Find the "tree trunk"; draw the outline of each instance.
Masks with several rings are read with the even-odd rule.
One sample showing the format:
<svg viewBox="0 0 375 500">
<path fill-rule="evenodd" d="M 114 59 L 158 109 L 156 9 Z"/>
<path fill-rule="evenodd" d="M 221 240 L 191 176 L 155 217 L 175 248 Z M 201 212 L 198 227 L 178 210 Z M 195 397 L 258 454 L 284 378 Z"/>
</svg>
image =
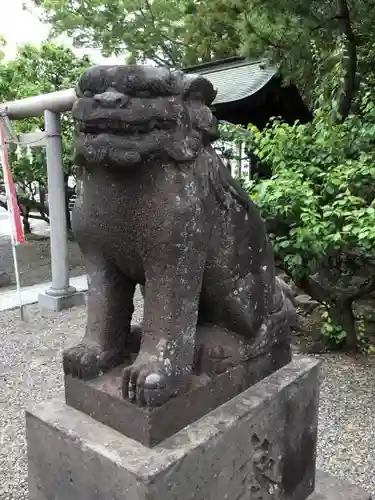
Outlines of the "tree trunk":
<svg viewBox="0 0 375 500">
<path fill-rule="evenodd" d="M 29 220 L 30 209 L 28 207 L 24 206 L 23 205 L 20 211 L 22 216 L 23 230 L 25 235 L 31 234 L 31 228 Z"/>
<path fill-rule="evenodd" d="M 340 122 L 344 121 L 350 113 L 357 89 L 357 50 L 356 39 L 352 27 L 349 8 L 347 0 L 338 0 L 338 9 L 339 13 L 338 18 L 338 23 L 340 31 L 344 38 L 345 42 L 345 52 L 343 60 L 343 82 L 339 91 L 338 100 L 338 116 L 335 121 Z"/>
<path fill-rule="evenodd" d="M 39 198 L 40 204 L 43 208 L 46 204 L 46 191 L 44 187 L 39 182 Z"/>
<path fill-rule="evenodd" d="M 67 229 L 70 233 L 72 231 L 71 214 L 69 208 L 69 199 L 68 197 L 66 204 L 66 213 Z"/>
<path fill-rule="evenodd" d="M 29 221 L 28 215 L 24 215 L 23 218 L 23 228 L 24 234 L 31 234 L 31 227 Z"/>
<path fill-rule="evenodd" d="M 323 304 L 327 305 L 330 318 L 332 322 L 333 326 L 339 327 L 346 332 L 346 336 L 342 346 L 344 350 L 354 352 L 358 350 L 358 344 L 356 332 L 356 322 L 352 307 L 353 301 L 353 297 L 334 299 L 331 294 L 318 283 L 310 278 L 306 278 L 296 283 L 298 286 L 314 299 Z"/>
<path fill-rule="evenodd" d="M 66 214 L 67 228 L 68 232 L 71 232 L 72 228 L 71 223 L 71 216 L 69 208 L 69 190 L 68 181 L 69 177 L 68 174 L 64 174 L 64 181 L 65 201 L 65 206 Z"/>
<path fill-rule="evenodd" d="M 356 332 L 355 319 L 352 308 L 352 300 L 342 300 L 333 302 L 329 306 L 329 314 L 333 325 L 340 327 L 346 332 L 346 337 L 343 346 L 345 350 L 354 352 L 358 350 L 358 345 Z"/>
</svg>

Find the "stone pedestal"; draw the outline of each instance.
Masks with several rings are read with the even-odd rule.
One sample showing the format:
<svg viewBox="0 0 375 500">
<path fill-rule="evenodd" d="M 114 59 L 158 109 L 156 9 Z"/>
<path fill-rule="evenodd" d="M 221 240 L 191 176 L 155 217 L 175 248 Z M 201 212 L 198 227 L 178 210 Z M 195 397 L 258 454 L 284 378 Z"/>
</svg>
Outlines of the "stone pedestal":
<svg viewBox="0 0 375 500">
<path fill-rule="evenodd" d="M 29 469 L 29 500 L 290 500 L 305 500 L 313 493 L 315 477 L 315 453 L 317 433 L 318 393 L 318 362 L 307 358 L 295 358 L 292 362 L 152 448 L 146 447 L 60 401 L 45 402 L 26 414 Z"/>
<path fill-rule="evenodd" d="M 273 347 L 271 355 L 268 353 L 228 369 L 222 373 L 200 373 L 196 371 L 190 376 L 186 385 L 177 397 L 172 398 L 163 405 L 151 408 L 147 407 L 141 407 L 123 398 L 121 389 L 123 368 L 127 365 L 121 365 L 104 374 L 90 380 L 83 380 L 69 375 L 65 375 L 65 400 L 67 404 L 128 437 L 139 442 L 148 447 L 153 447 L 204 416 L 287 364 L 291 361 L 291 351 L 289 345 L 281 344 Z M 136 358 L 139 348 L 138 346 L 130 356 L 127 363 Z M 203 355 L 199 359 L 202 365 Z"/>
<path fill-rule="evenodd" d="M 38 298 L 39 306 L 42 311 L 48 311 L 59 312 L 66 309 L 83 305 L 85 302 L 85 295 L 83 292 L 75 291 L 74 288 L 71 292 L 60 295 L 54 295 L 46 293 L 41 293 Z"/>
</svg>

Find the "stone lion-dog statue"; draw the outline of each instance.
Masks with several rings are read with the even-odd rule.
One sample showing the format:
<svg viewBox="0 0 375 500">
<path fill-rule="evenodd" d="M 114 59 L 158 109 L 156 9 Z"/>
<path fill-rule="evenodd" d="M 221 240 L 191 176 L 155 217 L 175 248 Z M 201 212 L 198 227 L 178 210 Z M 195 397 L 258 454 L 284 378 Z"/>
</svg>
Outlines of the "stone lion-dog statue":
<svg viewBox="0 0 375 500">
<path fill-rule="evenodd" d="M 122 396 L 139 405 L 156 406 L 177 395 L 193 371 L 220 373 L 239 363 L 250 362 L 260 356 L 282 365 L 290 360 L 289 335 L 294 309 L 275 273 L 273 252 L 260 214 L 248 195 L 234 179 L 212 147 L 212 142 L 218 138 L 217 122 L 210 109 L 216 93 L 211 83 L 202 77 L 164 68 L 128 65 L 124 66 L 96 66 L 85 71 L 76 86 L 77 99 L 72 111 L 76 126 L 75 147 L 75 162 L 79 170 L 79 189 L 73 215 L 73 230 L 85 259 L 88 279 L 87 322 L 85 335 L 79 344 L 66 350 L 63 355 L 64 373 L 88 380 L 124 363 L 132 330 L 133 298 L 137 284 L 144 286 L 144 313 L 139 350 L 134 362 L 124 368 L 122 379 Z"/>
</svg>

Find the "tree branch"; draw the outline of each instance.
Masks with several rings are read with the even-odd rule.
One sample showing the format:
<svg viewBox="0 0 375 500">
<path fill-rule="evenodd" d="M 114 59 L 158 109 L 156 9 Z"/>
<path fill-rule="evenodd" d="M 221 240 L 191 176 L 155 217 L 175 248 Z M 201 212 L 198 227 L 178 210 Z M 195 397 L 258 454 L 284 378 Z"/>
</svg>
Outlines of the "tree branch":
<svg viewBox="0 0 375 500">
<path fill-rule="evenodd" d="M 327 26 L 327 25 L 333 21 L 342 20 L 344 19 L 339 15 L 336 15 L 324 20 L 323 22 L 316 25 L 311 31 L 311 33 L 315 32 L 317 30 Z"/>
<path fill-rule="evenodd" d="M 328 257 L 325 261 L 321 262 L 321 266 L 318 271 L 319 281 L 320 285 L 326 290 L 329 295 L 340 300 L 351 302 L 371 293 L 375 290 L 375 275 L 373 271 L 375 264 L 375 259 L 373 255 L 364 253 L 359 249 L 354 249 Z M 342 266 L 350 272 L 349 278 L 344 278 L 343 286 L 340 286 L 340 277 L 346 276 Z M 361 269 L 369 269 L 368 277 L 356 273 Z"/>
<path fill-rule="evenodd" d="M 375 275 L 372 275 L 366 280 L 356 286 L 341 287 L 336 285 L 332 285 L 327 282 L 322 283 L 319 278 L 319 275 L 322 276 L 322 272 L 317 272 L 318 279 L 316 279 L 312 276 L 308 276 L 300 279 L 296 279 L 282 260 L 277 266 L 281 269 L 290 277 L 299 288 L 303 290 L 314 299 L 321 303 L 330 303 L 335 301 L 335 300 L 352 302 L 362 297 L 367 295 L 375 290 Z"/>
<path fill-rule="evenodd" d="M 42 220 L 48 223 L 49 225 L 50 221 L 49 218 L 44 215 L 43 216 L 30 213 L 29 212 L 28 216 L 30 219 L 41 220 Z"/>
<path fill-rule="evenodd" d="M 324 283 L 324 285 L 320 282 L 316 281 L 324 291 L 327 296 L 334 300 L 349 301 L 351 302 L 358 299 L 363 296 L 367 295 L 375 290 L 375 277 L 371 277 L 359 285 L 355 286 L 342 287 L 328 284 L 329 283 Z"/>
<path fill-rule="evenodd" d="M 159 32 L 161 36 L 170 42 L 174 44 L 179 45 L 183 47 L 187 47 L 189 45 L 185 43 L 171 38 L 162 31 L 163 30 L 158 29 Z M 153 21 L 153 25 L 155 29 L 157 29 L 156 24 L 156 18 L 154 14 L 150 3 L 149 0 L 145 0 L 146 5 L 149 11 Z"/>
<path fill-rule="evenodd" d="M 28 212 L 27 217 L 33 219 L 46 221 L 49 225 L 50 222 L 49 217 L 45 214 L 48 214 L 48 208 L 35 201 L 25 198 L 17 197 L 18 204 L 20 208 L 22 218 L 24 215 L 23 211 L 23 207 L 27 208 Z M 6 210 L 8 210 L 7 203 L 0 200 L 0 206 Z M 31 209 L 39 210 L 38 211 L 40 215 L 37 215 L 30 212 Z"/>
<path fill-rule="evenodd" d="M 169 61 L 163 59 L 156 55 L 152 57 L 153 60 L 162 64 L 169 67 L 176 65 L 176 61 L 173 55 L 173 53 L 165 43 L 163 43 L 161 48 L 169 58 Z M 175 43 L 173 40 L 165 36 L 164 32 L 157 26 L 157 21 L 152 9 L 150 2 L 147 0 L 145 0 L 146 6 L 150 14 L 151 18 L 152 25 L 155 31 L 158 31 L 159 35 L 166 40 L 171 41 L 169 42 Z M 146 21 L 149 21 L 146 15 L 141 7 L 139 7 L 139 11 Z M 159 60 L 155 60 L 156 57 Z M 160 61 L 164 61 L 163 63 Z"/>
<path fill-rule="evenodd" d="M 338 0 L 338 7 L 339 11 L 338 18 L 338 23 L 340 31 L 344 38 L 346 46 L 343 68 L 343 73 L 344 80 L 338 96 L 338 117 L 336 117 L 336 122 L 341 122 L 345 120 L 349 114 L 356 92 L 357 52 L 356 39 L 352 28 L 350 14 L 347 0 Z"/>
<path fill-rule="evenodd" d="M 324 287 L 310 276 L 305 277 L 300 279 L 296 279 L 293 274 L 282 260 L 278 263 L 278 267 L 284 271 L 293 281 L 297 286 L 298 288 L 302 289 L 305 293 L 309 295 L 314 299 L 321 303 L 327 302 L 329 298 Z"/>
<path fill-rule="evenodd" d="M 270 46 L 279 50 L 289 50 L 289 47 L 286 45 L 274 42 L 273 42 L 268 38 L 263 35 L 260 34 L 254 27 L 247 16 L 246 17 L 246 21 L 249 31 L 259 38 L 262 41 L 266 44 Z"/>
<path fill-rule="evenodd" d="M 168 68 L 172 67 L 173 63 L 171 64 L 172 61 L 169 61 L 155 54 L 152 56 L 150 56 L 150 59 L 154 61 L 155 63 L 159 64 Z"/>
<path fill-rule="evenodd" d="M 370 0 L 362 0 L 363 2 L 364 3 L 371 8 L 375 7 L 375 2 L 371 2 Z"/>
</svg>

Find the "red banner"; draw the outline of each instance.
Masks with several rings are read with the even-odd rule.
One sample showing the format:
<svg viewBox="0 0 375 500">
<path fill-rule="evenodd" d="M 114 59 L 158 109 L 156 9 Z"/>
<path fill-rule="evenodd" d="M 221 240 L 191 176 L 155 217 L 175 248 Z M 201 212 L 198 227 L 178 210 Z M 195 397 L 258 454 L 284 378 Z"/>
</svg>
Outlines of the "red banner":
<svg viewBox="0 0 375 500">
<path fill-rule="evenodd" d="M 0 152 L 1 150 L 0 162 L 2 167 L 4 182 L 7 198 L 7 203 L 12 229 L 12 238 L 15 245 L 19 245 L 25 243 L 20 211 L 18 206 L 15 185 L 14 185 L 11 171 L 8 160 L 5 133 L 3 125 L 0 120 Z"/>
</svg>

